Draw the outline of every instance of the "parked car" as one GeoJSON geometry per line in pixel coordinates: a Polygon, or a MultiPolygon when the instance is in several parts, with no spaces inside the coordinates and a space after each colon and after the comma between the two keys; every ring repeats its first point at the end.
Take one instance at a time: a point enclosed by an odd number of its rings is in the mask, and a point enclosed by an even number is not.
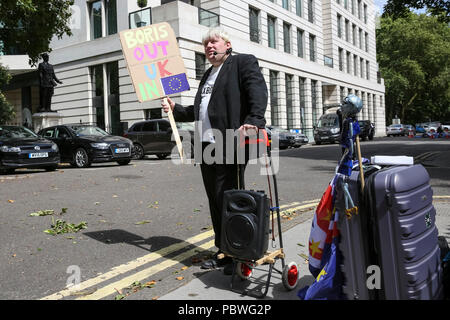
{"type": "Polygon", "coordinates": [[[289,148],[290,147],[298,147],[302,144],[301,139],[303,142],[303,136],[302,138],[300,134],[290,132],[288,129],[284,129],[280,127],[276,126],[266,126],[266,131],[270,142],[270,146],[272,146],[273,140],[272,142],[273,136],[278,136],[278,146],[280,150],[289,148]]]}
{"type": "Polygon", "coordinates": [[[368,140],[373,140],[375,132],[375,125],[369,120],[358,120],[359,125],[361,130],[359,135],[361,139],[361,140],[365,140],[370,139],[368,140]]]}
{"type": "Polygon", "coordinates": [[[403,124],[391,124],[393,125],[389,125],[386,129],[386,133],[388,137],[393,136],[402,136],[407,135],[407,132],[403,124]]]}
{"type": "Polygon", "coordinates": [[[18,168],[42,168],[48,171],[52,171],[56,169],[60,160],[58,146],[51,141],[40,137],[28,128],[21,126],[16,126],[0,125],[0,172],[12,172],[18,168]]]}
{"type": "MultiPolygon", "coordinates": [[[[169,121],[165,119],[151,119],[134,123],[124,134],[124,136],[132,141],[134,146],[135,154],[135,159],[142,159],[146,155],[156,155],[159,159],[163,159],[170,155],[174,147],[176,147],[176,142],[172,138],[172,129],[169,121]]],[[[189,136],[191,140],[190,148],[190,154],[192,158],[194,154],[193,145],[194,147],[194,125],[191,123],[177,123],[177,127],[179,130],[180,138],[183,142],[183,137],[189,136]]],[[[187,147],[184,142],[184,147],[187,147]]]]}
{"type": "Polygon", "coordinates": [[[88,167],[93,163],[108,162],[116,162],[120,165],[126,165],[130,162],[134,155],[134,150],[133,143],[128,139],[123,137],[111,135],[100,128],[89,124],[66,124],[45,128],[39,131],[39,135],[56,143],[60,149],[61,162],[69,162],[71,165],[79,168],[88,167]]]}
{"type": "Polygon", "coordinates": [[[318,146],[324,142],[328,142],[332,143],[340,141],[340,127],[338,115],[335,113],[326,113],[321,116],[318,121],[316,126],[314,126],[314,141],[318,146]]]}
{"type": "Polygon", "coordinates": [[[416,135],[416,130],[415,126],[411,125],[404,125],[404,127],[408,135],[409,135],[409,133],[411,130],[414,136],[416,135]]]}
{"type": "Polygon", "coordinates": [[[294,139],[294,143],[293,147],[297,148],[310,142],[308,138],[305,134],[298,132],[292,132],[295,137],[294,139]]]}

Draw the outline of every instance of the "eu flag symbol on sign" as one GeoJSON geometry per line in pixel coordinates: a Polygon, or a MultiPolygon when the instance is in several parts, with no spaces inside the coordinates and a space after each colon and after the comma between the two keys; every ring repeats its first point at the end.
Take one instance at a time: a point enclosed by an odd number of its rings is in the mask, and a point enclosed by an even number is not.
{"type": "Polygon", "coordinates": [[[165,95],[167,95],[177,93],[191,89],[190,88],[190,87],[185,73],[180,73],[182,74],[179,74],[163,78],[161,78],[161,82],[165,95]]]}

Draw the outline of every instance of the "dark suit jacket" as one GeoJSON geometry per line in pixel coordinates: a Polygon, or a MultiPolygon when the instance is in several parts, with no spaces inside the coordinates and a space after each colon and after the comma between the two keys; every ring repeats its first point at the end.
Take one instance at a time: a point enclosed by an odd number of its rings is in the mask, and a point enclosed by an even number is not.
{"type": "MultiPolygon", "coordinates": [[[[260,71],[257,60],[253,55],[243,54],[231,55],[225,60],[215,82],[208,106],[208,113],[212,128],[220,130],[225,140],[226,129],[237,129],[243,124],[249,124],[254,125],[260,128],[264,128],[266,123],[265,118],[265,114],[268,96],[266,83],[260,71]]],[[[201,81],[195,98],[194,105],[186,107],[176,104],[173,111],[174,117],[176,121],[186,122],[199,121],[199,114],[202,88],[212,69],[212,66],[205,73],[201,81]]]]}

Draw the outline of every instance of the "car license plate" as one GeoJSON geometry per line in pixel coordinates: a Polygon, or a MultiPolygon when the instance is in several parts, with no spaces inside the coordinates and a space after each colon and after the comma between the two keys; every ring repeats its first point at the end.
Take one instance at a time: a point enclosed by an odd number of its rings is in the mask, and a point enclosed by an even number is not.
{"type": "Polygon", "coordinates": [[[44,153],[31,153],[29,154],[29,158],[43,158],[48,157],[48,153],[46,152],[42,152],[44,153]]]}
{"type": "Polygon", "coordinates": [[[115,153],[129,153],[129,148],[116,148],[115,151],[115,153]]]}

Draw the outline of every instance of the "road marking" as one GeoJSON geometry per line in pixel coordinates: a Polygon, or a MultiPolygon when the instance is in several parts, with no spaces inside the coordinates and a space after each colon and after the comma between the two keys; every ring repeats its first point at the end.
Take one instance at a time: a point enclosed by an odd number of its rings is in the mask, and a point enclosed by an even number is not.
{"type": "Polygon", "coordinates": [[[156,260],[169,254],[182,249],[188,245],[197,243],[214,235],[214,230],[209,230],[181,242],[169,246],[126,263],[113,268],[108,272],[80,283],[76,288],[76,290],[70,288],[62,290],[54,294],[41,298],[41,300],[58,300],[70,295],[74,292],[82,290],[98,284],[107,280],[135,269],[143,265],[156,260]]]}
{"type": "MultiPolygon", "coordinates": [[[[67,288],[53,294],[40,299],[41,300],[58,300],[72,295],[73,293],[81,291],[133,270],[148,263],[164,257],[174,252],[182,249],[186,247],[197,243],[215,235],[213,230],[209,230],[178,243],[169,246],[126,263],[113,268],[108,272],[82,282],[74,288],[67,288]]],[[[280,208],[290,208],[279,212],[281,216],[284,213],[290,213],[299,210],[316,207],[319,202],[308,203],[312,201],[303,201],[304,205],[297,206],[301,202],[295,202],[280,206],[280,208]]],[[[172,265],[170,261],[178,260],[178,257],[184,257],[187,253],[185,252],[171,259],[166,260],[145,270],[159,270],[158,272],[172,265]],[[167,263],[171,265],[164,267],[167,263]]],[[[116,286],[112,289],[121,289],[140,279],[125,283],[127,284],[124,287],[118,288],[118,282],[121,286],[122,280],[115,282],[116,286]]],[[[187,257],[195,255],[197,250],[203,246],[199,246],[187,252],[191,253],[187,257]]],[[[123,279],[128,279],[142,273],[137,273],[123,279]]],[[[95,299],[93,295],[89,295],[86,299],[95,299]]],[[[102,292],[103,288],[94,293],[102,292]]],[[[107,295],[114,293],[114,291],[107,295]]],[[[214,244],[213,245],[207,248],[211,248],[214,244]]]]}
{"type": "Polygon", "coordinates": [[[133,283],[137,281],[142,281],[155,274],[163,270],[173,266],[189,258],[194,255],[198,254],[199,249],[206,251],[214,246],[215,240],[211,240],[211,241],[185,252],[165,261],[129,276],[122,279],[116,282],[110,284],[96,291],[92,294],[75,299],[78,300],[97,300],[108,296],[124,288],[129,286],[133,283]]]}

